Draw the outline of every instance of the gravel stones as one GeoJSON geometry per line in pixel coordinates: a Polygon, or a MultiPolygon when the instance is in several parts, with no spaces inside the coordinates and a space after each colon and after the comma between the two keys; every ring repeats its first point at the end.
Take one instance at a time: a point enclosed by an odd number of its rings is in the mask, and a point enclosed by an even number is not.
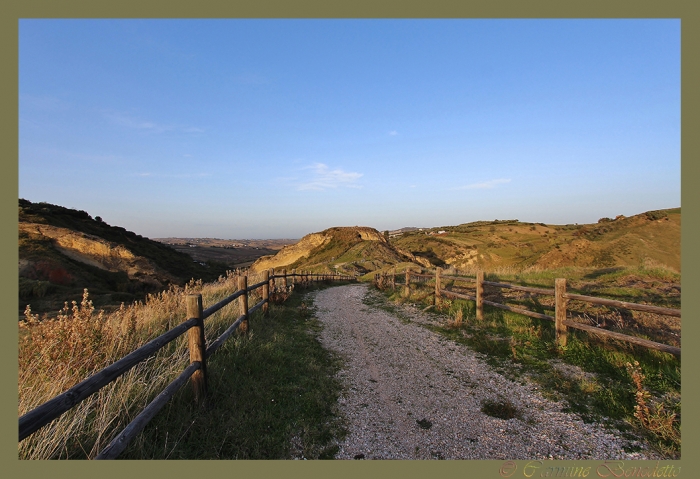
{"type": "Polygon", "coordinates": [[[563,403],[545,399],[531,383],[521,385],[498,374],[475,352],[424,328],[419,323],[434,323],[438,318],[411,307],[402,307],[402,320],[390,313],[363,303],[364,296],[371,293],[366,285],[353,284],[312,292],[318,318],[324,326],[320,339],[324,347],[337,352],[345,359],[345,367],[338,373],[345,389],[339,400],[340,411],[347,418],[349,434],[339,446],[337,459],[649,459],[655,457],[650,451],[626,452],[629,445],[642,446],[615,435],[598,424],[586,424],[575,414],[562,412],[563,403]],[[484,403],[512,405],[518,412],[511,419],[501,419],[482,412],[484,403]]]}

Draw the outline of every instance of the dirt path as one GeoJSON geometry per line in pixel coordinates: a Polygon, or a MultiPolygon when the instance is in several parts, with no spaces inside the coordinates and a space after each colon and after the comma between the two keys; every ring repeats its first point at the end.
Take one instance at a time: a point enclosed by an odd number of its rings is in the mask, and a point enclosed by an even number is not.
{"type": "Polygon", "coordinates": [[[642,459],[654,457],[649,451],[627,453],[624,449],[630,442],[613,435],[597,425],[585,424],[575,415],[561,411],[563,404],[545,399],[533,384],[519,384],[507,379],[494,371],[473,351],[424,328],[419,324],[432,321],[429,316],[411,307],[402,307],[400,318],[363,301],[367,294],[379,297],[365,285],[356,284],[326,289],[312,294],[318,318],[325,326],[320,338],[324,346],[342,355],[346,365],[338,375],[346,388],[338,404],[348,423],[349,433],[335,457],[342,459],[642,459]],[[490,416],[481,411],[483,402],[488,401],[510,401],[519,410],[519,417],[506,420],[490,416]]]}

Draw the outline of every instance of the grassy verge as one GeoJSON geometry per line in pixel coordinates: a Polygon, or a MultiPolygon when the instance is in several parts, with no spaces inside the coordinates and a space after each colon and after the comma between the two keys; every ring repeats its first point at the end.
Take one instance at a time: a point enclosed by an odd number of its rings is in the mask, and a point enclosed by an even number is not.
{"type": "MultiPolygon", "coordinates": [[[[593,338],[580,331],[570,330],[568,345],[564,348],[555,347],[553,323],[485,306],[485,320],[476,321],[474,302],[459,300],[448,300],[443,298],[434,309],[444,320],[440,325],[426,327],[484,354],[486,361],[500,373],[518,382],[533,381],[538,383],[543,394],[553,399],[566,399],[567,410],[579,414],[585,421],[603,423],[631,436],[645,438],[652,447],[665,457],[680,458],[680,360],[668,354],[637,347],[616,341],[593,338]]],[[[389,304],[409,301],[425,306],[430,304],[429,287],[416,285],[408,299],[401,295],[402,284],[397,291],[384,291],[389,304]]]]}
{"type": "Polygon", "coordinates": [[[208,363],[209,383],[209,399],[203,407],[194,407],[190,390],[183,390],[147,428],[121,457],[137,459],[327,459],[332,458],[337,450],[334,440],[343,436],[344,427],[335,410],[341,385],[333,378],[339,366],[339,360],[321,347],[316,338],[320,326],[305,298],[295,292],[284,304],[271,306],[269,316],[258,315],[251,320],[251,330],[247,337],[239,336],[231,339],[208,363]]]}
{"type": "MultiPolygon", "coordinates": [[[[194,407],[189,387],[182,388],[121,456],[128,458],[324,458],[333,456],[332,438],[342,436],[344,430],[333,409],[341,387],[333,378],[339,361],[324,350],[316,339],[319,324],[313,317],[313,309],[302,303],[303,289],[298,289],[282,304],[271,305],[269,315],[253,314],[249,336],[234,336],[208,360],[210,398],[203,407],[194,407]]],[[[54,318],[40,317],[27,309],[19,332],[19,412],[20,416],[129,353],[182,321],[186,293],[201,293],[205,307],[216,303],[236,290],[237,276],[228,275],[213,283],[192,282],[184,288],[173,288],[111,313],[96,312],[86,290],[82,301],[66,307],[54,318]]],[[[18,444],[19,459],[91,459],[183,370],[189,361],[186,335],[170,343],[157,353],[18,444]]],[[[235,302],[205,320],[205,334],[209,341],[219,336],[240,313],[235,302]]],[[[259,290],[250,297],[250,305],[260,300],[259,290]]],[[[260,276],[249,277],[250,284],[259,281],[260,276]]]]}

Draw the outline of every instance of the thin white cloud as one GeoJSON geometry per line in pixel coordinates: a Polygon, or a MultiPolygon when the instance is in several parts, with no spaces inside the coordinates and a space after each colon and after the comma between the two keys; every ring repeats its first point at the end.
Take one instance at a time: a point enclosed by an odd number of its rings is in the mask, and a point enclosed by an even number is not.
{"type": "Polygon", "coordinates": [[[293,182],[299,179],[295,176],[290,176],[288,177],[277,177],[273,178],[274,181],[281,182],[293,182]]]}
{"type": "Polygon", "coordinates": [[[389,132],[389,135],[392,136],[397,136],[398,134],[399,133],[395,130],[393,130],[389,132]]]}
{"type": "Polygon", "coordinates": [[[62,160],[76,160],[82,162],[105,165],[118,165],[123,163],[126,159],[122,156],[110,154],[88,154],[52,148],[52,149],[45,150],[55,158],[62,160]]]}
{"type": "Polygon", "coordinates": [[[186,127],[168,124],[163,124],[151,121],[145,120],[119,112],[107,111],[102,111],[103,116],[115,124],[128,128],[156,133],[160,133],[172,131],[178,131],[186,133],[203,133],[205,130],[201,128],[192,126],[186,127]]]}
{"type": "Polygon", "coordinates": [[[356,182],[364,174],[355,172],[346,172],[339,168],[331,170],[328,166],[322,163],[316,163],[303,169],[311,171],[311,178],[297,187],[298,190],[313,190],[322,191],[328,189],[332,189],[340,187],[361,188],[356,182]]]}
{"type": "Polygon", "coordinates": [[[70,108],[70,103],[53,96],[36,96],[23,94],[19,96],[19,102],[20,108],[30,108],[40,110],[48,110],[52,111],[59,110],[65,110],[70,108]]]}
{"type": "Polygon", "coordinates": [[[103,112],[104,116],[109,120],[118,125],[129,128],[143,130],[157,132],[157,133],[174,130],[174,127],[169,125],[161,125],[151,121],[147,121],[120,113],[112,112],[103,112]]]}
{"type": "Polygon", "coordinates": [[[144,172],[140,173],[134,173],[129,176],[139,177],[162,178],[196,178],[209,177],[213,175],[210,173],[183,174],[160,174],[148,172],[144,172]]]}
{"type": "Polygon", "coordinates": [[[495,187],[500,184],[510,183],[511,179],[506,179],[500,178],[502,179],[494,179],[479,183],[475,183],[455,188],[453,188],[459,190],[474,189],[491,189],[495,187]]]}

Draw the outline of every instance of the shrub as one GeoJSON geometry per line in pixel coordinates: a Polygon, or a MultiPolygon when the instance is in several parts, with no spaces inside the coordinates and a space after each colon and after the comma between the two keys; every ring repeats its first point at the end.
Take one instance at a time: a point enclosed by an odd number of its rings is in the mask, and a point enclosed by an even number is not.
{"type": "Polygon", "coordinates": [[[667,213],[664,211],[657,210],[655,211],[650,211],[645,214],[648,219],[653,221],[661,219],[667,217],[667,213]]]}
{"type": "Polygon", "coordinates": [[[663,403],[659,402],[652,404],[651,399],[651,395],[643,384],[645,377],[638,361],[634,361],[634,363],[627,362],[625,366],[635,385],[635,401],[634,416],[638,421],[640,425],[650,433],[663,441],[674,445],[680,448],[680,428],[674,412],[667,411],[663,403]]]}

